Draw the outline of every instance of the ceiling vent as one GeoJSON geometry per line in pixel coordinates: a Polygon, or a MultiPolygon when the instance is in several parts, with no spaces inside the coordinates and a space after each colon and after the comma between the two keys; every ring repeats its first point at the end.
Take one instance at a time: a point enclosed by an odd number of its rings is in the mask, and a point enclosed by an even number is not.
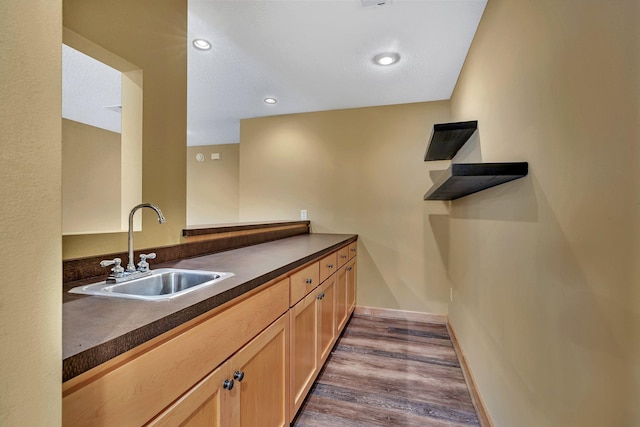
{"type": "Polygon", "coordinates": [[[379,6],[383,6],[388,4],[389,2],[390,4],[390,0],[361,0],[361,3],[363,7],[379,6]]]}
{"type": "Polygon", "coordinates": [[[113,105],[109,106],[104,106],[104,108],[115,112],[117,113],[121,113],[122,111],[122,105],[113,105]]]}

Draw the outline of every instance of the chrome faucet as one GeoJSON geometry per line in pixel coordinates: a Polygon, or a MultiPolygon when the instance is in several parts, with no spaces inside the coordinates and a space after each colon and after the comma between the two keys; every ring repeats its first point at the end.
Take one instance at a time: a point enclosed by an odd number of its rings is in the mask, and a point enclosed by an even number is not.
{"type": "MultiPolygon", "coordinates": [[[[134,259],[133,231],[133,217],[136,211],[143,208],[149,208],[155,211],[158,217],[158,222],[161,224],[165,223],[166,221],[160,208],[153,204],[149,203],[144,203],[133,207],[129,214],[128,229],[128,262],[126,270],[127,273],[133,273],[137,271],[134,259]]],[[[146,270],[148,270],[148,263],[146,266],[146,270]]],[[[153,258],[148,256],[147,256],[144,258],[153,258]]]]}
{"type": "Polygon", "coordinates": [[[157,214],[159,223],[162,224],[166,222],[161,210],[155,205],[148,203],[144,203],[136,206],[130,211],[128,229],[128,262],[126,270],[122,267],[120,258],[115,258],[112,260],[105,260],[100,263],[101,267],[113,266],[110,274],[105,283],[118,283],[150,275],[153,273],[149,270],[149,264],[146,259],[155,259],[156,253],[140,254],[140,261],[137,268],[134,262],[133,227],[133,217],[135,212],[142,208],[149,208],[154,210],[157,214]]]}

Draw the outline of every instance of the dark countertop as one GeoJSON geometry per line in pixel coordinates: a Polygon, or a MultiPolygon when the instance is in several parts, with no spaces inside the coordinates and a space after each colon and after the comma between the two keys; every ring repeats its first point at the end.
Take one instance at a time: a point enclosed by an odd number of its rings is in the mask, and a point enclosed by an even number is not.
{"type": "Polygon", "coordinates": [[[235,223],[215,224],[191,226],[183,228],[183,236],[197,236],[201,235],[225,233],[237,231],[243,231],[259,229],[263,229],[269,227],[279,227],[301,225],[310,226],[310,221],[308,220],[295,221],[287,220],[283,220],[279,221],[271,221],[255,222],[235,223]]]}
{"type": "Polygon", "coordinates": [[[151,302],[127,299],[67,294],[68,290],[73,287],[98,281],[94,279],[65,283],[63,295],[63,382],[68,380],[98,365],[188,321],[310,261],[357,239],[357,235],[347,234],[306,234],[248,247],[162,264],[152,265],[152,269],[166,267],[232,272],[236,275],[221,282],[222,287],[200,289],[166,301],[151,302]]]}

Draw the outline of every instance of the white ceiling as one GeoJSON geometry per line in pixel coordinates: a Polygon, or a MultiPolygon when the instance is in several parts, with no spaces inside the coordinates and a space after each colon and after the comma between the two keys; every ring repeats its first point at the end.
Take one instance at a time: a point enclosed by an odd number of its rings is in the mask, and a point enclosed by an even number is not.
{"type": "Polygon", "coordinates": [[[188,32],[189,39],[188,62],[188,146],[239,142],[239,119],[294,113],[450,99],[451,95],[486,4],[486,0],[387,0],[386,5],[363,7],[361,0],[189,0],[188,32]],[[402,59],[394,66],[384,67],[372,64],[372,56],[385,51],[397,51],[402,59]],[[197,51],[190,43],[198,37],[212,42],[212,50],[197,51]],[[279,101],[274,106],[263,103],[264,97],[275,97],[279,101]]]}
{"type": "Polygon", "coordinates": [[[62,44],[62,118],[72,120],[121,134],[121,111],[116,107],[121,105],[121,73],[101,62],[70,47],[62,44]]]}

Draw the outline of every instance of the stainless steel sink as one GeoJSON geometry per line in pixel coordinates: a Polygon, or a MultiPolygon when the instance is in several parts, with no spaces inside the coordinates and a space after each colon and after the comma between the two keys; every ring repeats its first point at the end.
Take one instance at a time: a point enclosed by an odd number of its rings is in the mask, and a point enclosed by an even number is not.
{"type": "Polygon", "coordinates": [[[68,292],[72,293],[153,301],[171,299],[195,290],[214,285],[234,275],[235,273],[177,269],[166,268],[154,270],[147,276],[115,284],[109,284],[104,281],[74,288],[68,292]]]}

